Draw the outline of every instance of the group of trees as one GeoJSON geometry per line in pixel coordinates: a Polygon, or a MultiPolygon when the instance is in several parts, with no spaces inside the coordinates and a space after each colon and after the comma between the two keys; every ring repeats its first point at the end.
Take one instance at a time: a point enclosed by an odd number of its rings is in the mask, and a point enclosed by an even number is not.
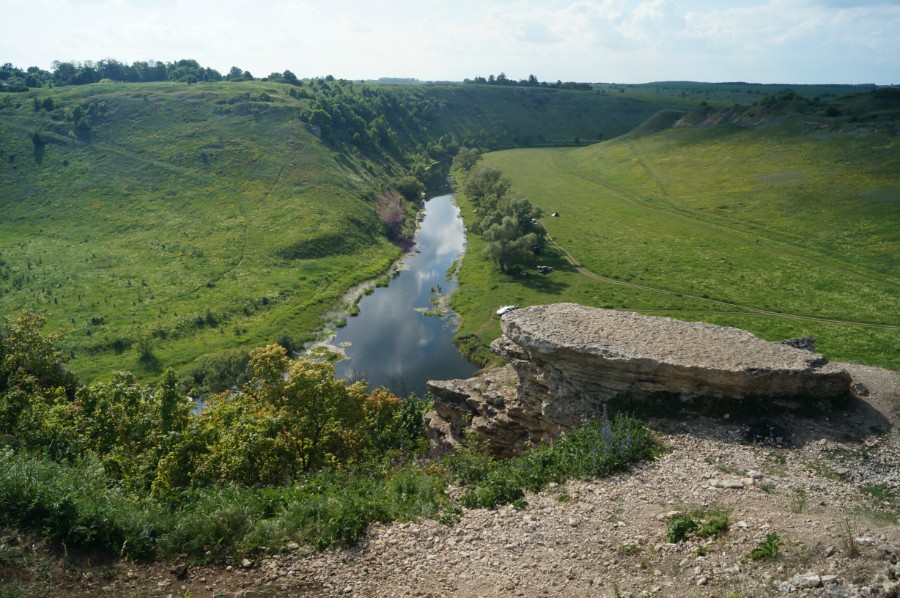
{"type": "Polygon", "coordinates": [[[485,256],[505,273],[515,266],[527,263],[541,247],[544,241],[543,229],[537,221],[542,215],[541,209],[534,206],[526,198],[513,198],[509,193],[510,183],[497,168],[485,165],[477,166],[478,156],[471,148],[462,148],[453,163],[465,173],[464,192],[474,203],[477,216],[474,224],[470,227],[473,232],[482,236],[486,242],[485,256]]]}
{"type": "Polygon", "coordinates": [[[301,114],[301,119],[313,126],[321,139],[334,148],[377,161],[393,161],[399,164],[404,172],[423,182],[427,178],[430,165],[437,161],[451,158],[459,148],[459,141],[450,134],[435,136],[433,127],[441,106],[440,101],[421,89],[394,88],[386,89],[355,84],[351,81],[327,77],[310,79],[302,90],[297,90],[293,97],[312,100],[301,114]]]}
{"type": "Polygon", "coordinates": [[[594,86],[589,83],[569,82],[563,82],[559,80],[555,83],[543,81],[539,81],[536,76],[532,74],[526,79],[517,80],[508,78],[506,74],[502,72],[496,76],[492,74],[486,78],[482,76],[477,76],[472,79],[464,79],[463,84],[473,84],[528,87],[539,87],[588,91],[592,91],[594,86]]]}
{"type": "MultiPolygon", "coordinates": [[[[193,83],[204,81],[241,81],[254,80],[253,75],[248,71],[235,66],[224,76],[215,69],[202,66],[194,59],[184,59],[167,63],[156,61],[136,61],[129,65],[113,59],[105,59],[98,61],[73,62],[69,61],[54,61],[50,72],[35,66],[29,67],[24,70],[9,63],[0,66],[0,91],[14,92],[50,86],[84,85],[106,80],[121,82],[144,82],[175,81],[193,83]]],[[[303,84],[289,69],[281,73],[272,73],[268,79],[295,85],[303,84]]]]}
{"type": "Polygon", "coordinates": [[[116,373],[111,381],[79,386],[75,377],[64,368],[66,356],[55,348],[56,337],[42,333],[45,317],[24,311],[19,317],[0,325],[0,443],[61,462],[72,462],[90,454],[98,458],[108,476],[129,491],[163,498],[187,489],[235,483],[252,486],[285,485],[313,471],[346,467],[391,450],[413,454],[427,446],[422,425],[423,401],[413,398],[403,401],[382,388],[369,393],[363,382],[350,385],[335,378],[331,364],[291,360],[282,346],[272,345],[251,351],[249,362],[251,378],[241,392],[228,391],[211,397],[202,413],[191,417],[192,401],[180,390],[173,370],[167,370],[156,385],[145,386],[128,373],[116,373]]]}

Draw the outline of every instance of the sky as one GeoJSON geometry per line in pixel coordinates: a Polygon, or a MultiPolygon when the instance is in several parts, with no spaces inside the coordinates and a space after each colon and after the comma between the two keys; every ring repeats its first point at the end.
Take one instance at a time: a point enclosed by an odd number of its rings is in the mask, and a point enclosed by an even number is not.
{"type": "Polygon", "coordinates": [[[641,0],[297,0],[0,0],[0,62],[51,69],[53,61],[82,61],[112,58],[128,63],[139,60],[173,61],[190,57],[225,74],[235,65],[259,78],[289,69],[300,78],[329,75],[349,79],[405,77],[437,81],[454,81],[504,72],[510,79],[524,79],[533,73],[539,80],[630,83],[673,80],[779,83],[859,83],[900,84],[900,0],[641,0]]]}

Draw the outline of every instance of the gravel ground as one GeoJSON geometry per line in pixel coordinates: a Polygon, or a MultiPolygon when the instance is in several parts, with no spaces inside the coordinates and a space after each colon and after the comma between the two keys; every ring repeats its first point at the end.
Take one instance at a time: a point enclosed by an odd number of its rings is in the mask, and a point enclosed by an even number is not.
{"type": "Polygon", "coordinates": [[[756,597],[789,594],[797,596],[900,596],[900,525],[900,430],[900,373],[842,363],[869,392],[847,409],[809,418],[781,416],[738,423],[727,417],[653,421],[649,423],[671,450],[657,460],[611,478],[590,482],[572,482],[529,497],[526,509],[465,510],[461,522],[449,527],[433,521],[373,526],[364,542],[356,548],[318,552],[294,545],[284,547],[279,555],[227,567],[190,568],[181,580],[169,566],[140,567],[119,562],[105,580],[81,579],[72,593],[119,595],[262,596],[679,596],[756,597]],[[675,514],[699,509],[727,509],[730,529],[717,539],[690,539],[680,544],[666,544],[667,523],[675,514]],[[748,554],[773,532],[783,540],[777,557],[770,561],[752,561],[748,554]]]}

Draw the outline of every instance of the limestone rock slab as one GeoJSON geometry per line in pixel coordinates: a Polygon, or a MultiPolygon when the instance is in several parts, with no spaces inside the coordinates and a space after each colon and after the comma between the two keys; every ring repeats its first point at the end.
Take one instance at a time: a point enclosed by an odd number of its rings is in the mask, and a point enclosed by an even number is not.
{"type": "Polygon", "coordinates": [[[510,455],[554,437],[563,431],[603,412],[606,404],[614,398],[686,401],[693,399],[823,401],[845,398],[850,394],[851,374],[810,350],[808,341],[803,348],[764,341],[741,329],[564,303],[520,308],[501,317],[502,335],[490,348],[510,362],[508,366],[469,380],[429,381],[427,386],[434,398],[435,410],[426,416],[433,447],[445,449],[459,443],[468,429],[479,434],[498,455],[510,455]]]}
{"type": "Polygon", "coordinates": [[[820,354],[762,340],[743,330],[699,322],[685,322],[668,318],[562,303],[524,308],[504,316],[501,325],[505,337],[519,348],[511,350],[509,343],[496,345],[500,352],[531,363],[531,368],[541,370],[549,390],[559,399],[602,400],[625,394],[638,398],[659,393],[668,393],[685,397],[701,396],[740,399],[751,397],[828,400],[846,396],[850,392],[851,375],[844,370],[832,365],[820,354]]]}

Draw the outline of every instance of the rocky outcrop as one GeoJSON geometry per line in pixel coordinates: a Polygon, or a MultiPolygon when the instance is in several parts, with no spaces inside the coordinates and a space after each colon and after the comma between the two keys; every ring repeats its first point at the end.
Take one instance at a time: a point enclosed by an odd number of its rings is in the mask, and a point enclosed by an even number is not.
{"type": "Polygon", "coordinates": [[[480,432],[497,454],[514,454],[600,412],[610,400],[624,398],[630,401],[666,400],[678,403],[694,399],[823,401],[846,397],[850,392],[851,376],[819,354],[790,346],[764,341],[741,329],[568,304],[552,304],[519,309],[502,317],[503,334],[490,348],[510,362],[508,368],[472,380],[427,383],[435,399],[435,411],[429,415],[429,431],[435,446],[448,446],[459,442],[466,427],[480,432]]]}
{"type": "Polygon", "coordinates": [[[474,433],[478,438],[487,439],[494,453],[505,455],[514,454],[559,432],[560,427],[540,417],[541,404],[530,402],[526,396],[524,402],[518,392],[518,375],[511,365],[484,372],[478,377],[466,380],[428,381],[428,388],[434,400],[434,410],[426,415],[426,431],[433,446],[444,450],[455,447],[462,442],[466,433],[474,433]]]}

